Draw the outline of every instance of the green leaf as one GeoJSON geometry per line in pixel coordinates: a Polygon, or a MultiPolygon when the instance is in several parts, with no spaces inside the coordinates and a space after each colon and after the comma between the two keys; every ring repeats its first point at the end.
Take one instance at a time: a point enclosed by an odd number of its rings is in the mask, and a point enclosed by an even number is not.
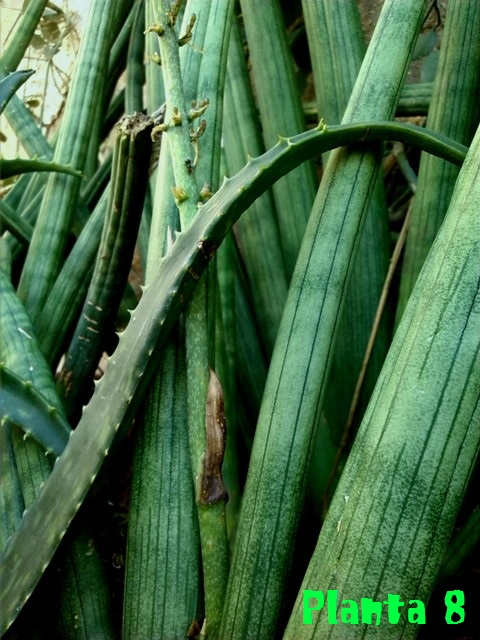
{"type": "Polygon", "coordinates": [[[435,31],[427,31],[419,35],[412,58],[412,60],[416,60],[428,56],[432,52],[435,46],[437,37],[435,31]]]}
{"type": "Polygon", "coordinates": [[[0,158],[0,175],[1,179],[6,179],[21,174],[25,173],[43,171],[64,173],[78,177],[82,176],[81,172],[76,170],[72,167],[59,164],[53,162],[49,162],[33,159],[10,159],[0,158]]]}
{"type": "Polygon", "coordinates": [[[335,146],[389,136],[417,143],[458,163],[462,162],[466,149],[442,136],[430,133],[416,126],[395,123],[369,123],[361,125],[341,125],[329,128],[322,127],[279,142],[275,147],[256,159],[251,159],[244,169],[225,182],[217,193],[202,207],[202,215],[197,216],[186,230],[178,234],[172,248],[155,271],[125,331],[121,334],[118,346],[110,360],[107,369],[70,440],[65,452],[58,460],[35,503],[26,513],[18,530],[10,540],[0,561],[0,633],[8,628],[32,592],[96,477],[118,432],[123,432],[132,419],[147,388],[171,331],[213,254],[242,212],[277,179],[306,159],[335,146]],[[33,549],[26,541],[31,539],[32,527],[36,531],[36,545],[33,549]]]}
{"type": "Polygon", "coordinates": [[[69,440],[71,429],[68,423],[60,416],[58,412],[30,382],[20,378],[4,366],[0,365],[0,413],[2,426],[8,421],[22,428],[26,435],[30,435],[43,445],[47,451],[60,456],[69,440]]]}
{"type": "Polygon", "coordinates": [[[9,100],[24,83],[34,74],[34,70],[24,70],[11,73],[0,81],[0,114],[2,113],[9,100]]]}
{"type": "MultiPolygon", "coordinates": [[[[317,614],[313,625],[302,625],[303,591],[314,585],[317,590],[331,589],[332,577],[340,599],[347,597],[355,601],[368,594],[380,599],[389,593],[402,594],[402,600],[428,601],[437,577],[456,516],[478,455],[480,439],[480,248],[478,241],[480,230],[480,128],[458,178],[448,212],[411,295],[323,525],[284,637],[304,640],[318,638],[342,639],[352,636],[330,626],[325,612],[317,614]]],[[[380,638],[415,638],[417,625],[410,625],[404,610],[398,624],[384,626],[380,638]]],[[[362,638],[377,637],[374,626],[365,626],[362,638]]]]}

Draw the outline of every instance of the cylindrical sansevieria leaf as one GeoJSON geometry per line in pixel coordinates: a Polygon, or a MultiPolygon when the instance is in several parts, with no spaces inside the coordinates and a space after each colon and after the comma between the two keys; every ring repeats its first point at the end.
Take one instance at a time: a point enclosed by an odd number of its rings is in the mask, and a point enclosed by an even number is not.
{"type": "Polygon", "coordinates": [[[37,156],[47,160],[51,160],[53,156],[52,148],[43,135],[32,114],[20,99],[15,94],[8,103],[5,109],[5,114],[12,129],[30,157],[37,156]]]}
{"type": "Polygon", "coordinates": [[[236,373],[238,369],[237,350],[237,332],[235,308],[236,294],[235,265],[235,247],[232,233],[225,238],[222,248],[217,253],[216,261],[217,273],[217,295],[215,329],[216,330],[215,359],[216,372],[221,384],[225,400],[224,405],[225,419],[228,426],[228,437],[226,443],[224,461],[222,472],[228,495],[225,515],[230,546],[234,537],[240,504],[241,494],[239,478],[238,433],[238,416],[237,411],[240,400],[240,396],[236,382],[236,373]]]}
{"type": "MultiPolygon", "coordinates": [[[[272,195],[269,191],[256,201],[236,225],[235,234],[248,276],[255,313],[266,352],[270,356],[273,348],[287,294],[288,286],[281,245],[277,217],[272,195]]],[[[225,90],[223,139],[227,166],[230,176],[245,164],[249,156],[254,157],[260,155],[263,147],[251,88],[238,25],[234,23],[230,40],[225,90]]]]}
{"type": "MultiPolygon", "coordinates": [[[[480,103],[478,99],[480,88],[480,3],[476,0],[451,0],[448,5],[445,26],[442,36],[438,67],[432,91],[432,97],[426,125],[431,130],[440,132],[468,145],[480,119],[480,103]]],[[[458,176],[458,168],[426,154],[422,154],[418,178],[418,186],[413,204],[401,277],[397,317],[399,321],[419,273],[444,218],[458,176]]]]}
{"type": "Polygon", "coordinates": [[[366,48],[363,35],[358,4],[355,0],[348,0],[341,2],[330,2],[326,0],[302,0],[302,4],[315,84],[315,93],[318,119],[323,118],[331,125],[341,121],[358,73],[366,48]]]}
{"type": "Polygon", "coordinates": [[[128,276],[136,241],[148,178],[148,171],[151,148],[151,133],[154,123],[150,117],[138,113],[122,118],[115,128],[115,146],[109,199],[102,237],[98,252],[94,271],[82,312],[66,355],[62,370],[57,379],[57,387],[65,405],[67,416],[72,417],[78,412],[88,397],[88,388],[92,381],[96,366],[105,347],[105,341],[113,331],[114,323],[128,276]]]}
{"type": "MultiPolygon", "coordinates": [[[[159,49],[158,38],[156,34],[147,30],[145,33],[145,58],[146,66],[145,70],[146,82],[146,104],[148,113],[154,113],[163,104],[165,99],[161,66],[158,64],[159,56],[159,49]],[[153,61],[155,57],[158,61],[153,61]]],[[[154,24],[155,21],[152,0],[145,0],[145,25],[146,29],[154,24]]]]}
{"type": "MultiPolygon", "coordinates": [[[[6,74],[15,71],[26,51],[41,18],[47,4],[47,0],[39,0],[35,2],[31,2],[26,6],[18,26],[10,40],[9,44],[5,47],[0,58],[0,79],[6,74]]],[[[35,123],[32,116],[21,100],[15,95],[11,95],[5,106],[5,93],[0,90],[0,113],[6,108],[6,115],[18,138],[23,137],[26,149],[30,148],[30,139],[38,133],[37,143],[41,139],[40,145],[44,144],[41,152],[37,151],[38,155],[50,158],[48,146],[35,123]],[[19,114],[26,117],[21,125],[19,114]],[[14,124],[10,121],[13,115],[14,124]],[[33,129],[34,135],[29,137],[33,129]],[[24,125],[27,120],[27,126],[24,125]],[[45,149],[47,153],[43,153],[45,149]]],[[[34,72],[30,71],[21,71],[15,74],[11,73],[6,80],[6,84],[10,84],[17,77],[28,77],[34,72]]],[[[29,184],[31,176],[27,176],[24,185],[29,184]]],[[[0,171],[2,178],[6,177],[4,173],[0,171]]],[[[4,90],[4,82],[2,81],[1,85],[4,90]]],[[[7,94],[12,93],[8,90],[7,94]]]]}
{"type": "MultiPolygon", "coordinates": [[[[128,63],[128,48],[133,26],[135,21],[139,2],[128,0],[118,0],[115,4],[115,16],[112,23],[109,37],[111,40],[111,44],[108,56],[108,69],[105,76],[104,89],[104,94],[102,98],[105,102],[101,107],[103,117],[105,117],[108,104],[113,102],[113,94],[119,78],[123,74],[128,63]]],[[[133,111],[131,114],[126,113],[126,115],[133,115],[133,111]]]]}
{"type": "Polygon", "coordinates": [[[418,623],[425,620],[425,611],[462,498],[480,448],[480,196],[480,133],[479,129],[458,180],[447,215],[412,294],[382,370],[369,406],[338,486],[290,619],[285,638],[374,638],[381,627],[381,638],[414,638],[419,630],[418,623]],[[390,594],[395,594],[405,603],[395,624],[388,624],[386,606],[379,627],[371,624],[347,625],[342,610],[341,600],[352,600],[359,604],[362,597],[384,602],[390,594]],[[334,597],[337,604],[320,609],[323,594],[327,603],[328,590],[339,592],[334,597]]]}
{"type": "MultiPolygon", "coordinates": [[[[219,181],[221,124],[223,109],[223,89],[230,27],[233,14],[233,3],[215,0],[209,2],[190,0],[186,6],[181,30],[176,30],[179,6],[160,1],[154,4],[166,95],[165,136],[171,156],[174,182],[169,184],[164,180],[164,187],[173,191],[183,230],[197,214],[197,204],[200,199],[200,185],[207,185],[207,191],[217,189],[219,181]],[[183,61],[178,45],[190,41],[192,46],[185,50],[183,61]]],[[[213,338],[215,307],[211,304],[213,280],[208,272],[193,297],[186,318],[186,346],[188,387],[188,414],[192,467],[200,527],[207,626],[213,632],[219,622],[226,586],[229,559],[227,541],[224,498],[207,504],[200,501],[200,493],[202,460],[208,453],[207,431],[205,417],[206,400],[208,396],[209,366],[214,367],[213,338]]]]}
{"type": "MultiPolygon", "coordinates": [[[[396,114],[398,117],[407,116],[427,115],[432,93],[432,82],[410,82],[403,85],[402,92],[397,107],[396,114]]],[[[314,101],[307,101],[303,103],[305,115],[309,121],[310,119],[318,120],[320,116],[316,107],[314,101]]]]}
{"type": "Polygon", "coordinates": [[[29,45],[40,20],[48,3],[48,0],[38,0],[35,2],[29,2],[24,9],[20,23],[9,43],[4,49],[0,58],[0,68],[7,73],[15,70],[21,62],[26,50],[29,45]]]}
{"type": "Polygon", "coordinates": [[[454,534],[450,540],[442,560],[441,573],[442,578],[453,576],[459,573],[462,569],[469,557],[474,551],[478,544],[480,539],[480,506],[477,504],[469,514],[460,527],[454,534]]]}
{"type": "Polygon", "coordinates": [[[55,283],[48,297],[42,314],[35,329],[42,350],[50,364],[56,364],[65,347],[65,340],[73,328],[72,325],[76,320],[81,310],[89,286],[102,233],[103,222],[107,207],[109,188],[102,195],[83,230],[65,262],[55,283]]]}
{"type": "Polygon", "coordinates": [[[0,423],[0,461],[2,472],[2,482],[0,486],[0,550],[4,548],[8,539],[13,535],[22,517],[25,507],[21,484],[17,468],[13,446],[12,437],[12,431],[15,427],[10,424],[5,424],[2,419],[0,423]]]}
{"type": "MultiPolygon", "coordinates": [[[[229,37],[233,16],[233,2],[190,0],[186,5],[181,32],[187,33],[193,23],[191,45],[180,49],[183,85],[186,104],[193,104],[190,112],[192,145],[190,155],[182,161],[188,165],[190,160],[189,171],[194,175],[198,188],[214,193],[218,189],[220,181],[221,136],[223,117],[223,98],[229,37]]],[[[202,389],[203,398],[201,404],[205,404],[206,391],[209,379],[208,363],[214,364],[213,334],[211,329],[214,325],[215,309],[211,307],[215,293],[215,276],[210,267],[207,281],[201,282],[192,302],[193,307],[188,315],[196,316],[192,328],[187,316],[187,357],[190,364],[196,359],[199,368],[194,372],[189,369],[188,378],[196,381],[194,386],[202,389]],[[199,332],[191,342],[188,333],[195,333],[201,323],[205,323],[206,334],[202,337],[199,332]],[[196,347],[197,351],[203,350],[203,356],[194,355],[188,344],[200,340],[196,347]],[[205,338],[209,344],[203,344],[205,338]],[[205,287],[203,293],[198,293],[205,287]]],[[[198,440],[194,437],[191,444],[194,451],[193,456],[198,462],[205,435],[198,440]]],[[[204,412],[200,411],[201,419],[197,421],[204,433],[204,412]]],[[[184,229],[188,219],[181,218],[181,225],[184,229]]],[[[199,401],[191,398],[190,405],[199,401]]],[[[175,154],[173,147],[170,151],[175,154]]]]}
{"type": "MultiPolygon", "coordinates": [[[[275,143],[279,135],[284,136],[291,135],[305,128],[293,63],[287,40],[279,2],[275,0],[260,3],[256,0],[241,0],[240,4],[245,28],[257,99],[266,147],[270,147],[275,143]]],[[[287,279],[291,278],[317,187],[312,163],[306,163],[276,184],[273,190],[280,232],[280,240],[283,252],[287,279]]]]}
{"type": "MultiPolygon", "coordinates": [[[[223,413],[223,391],[216,375],[215,334],[215,319],[216,261],[213,261],[193,295],[185,320],[187,369],[188,411],[190,449],[198,515],[202,558],[206,633],[214,637],[218,631],[227,584],[230,557],[227,536],[225,505],[228,497],[223,484],[221,469],[225,447],[225,420],[217,416],[219,404],[223,413]],[[214,436],[218,425],[223,429],[223,442],[214,436]],[[213,485],[209,480],[212,473],[217,477],[213,485]]],[[[199,189],[205,186],[213,192],[218,189],[220,182],[221,140],[223,117],[223,100],[228,48],[234,8],[233,0],[190,0],[186,5],[182,28],[187,33],[193,14],[197,17],[192,34],[191,47],[185,49],[185,59],[181,61],[186,103],[201,109],[202,101],[208,101],[208,106],[201,117],[192,121],[193,138],[195,154],[192,167],[199,189]],[[204,133],[195,141],[196,131],[201,131],[204,126],[204,133]],[[188,58],[194,61],[192,70],[188,58]]],[[[197,214],[202,215],[201,207],[197,214]]]]}
{"type": "MultiPolygon", "coordinates": [[[[98,99],[102,95],[101,86],[108,62],[109,39],[108,35],[115,15],[115,1],[105,0],[101,3],[92,3],[88,21],[68,99],[53,160],[61,164],[71,164],[81,171],[86,160],[90,134],[98,99]]],[[[80,187],[80,178],[53,173],[48,181],[39,215],[19,286],[19,294],[35,324],[63,261],[65,248],[73,220],[80,187]]]]}
{"type": "MultiPolygon", "coordinates": [[[[55,637],[61,640],[84,640],[88,639],[117,640],[118,636],[112,613],[110,585],[108,585],[105,573],[104,561],[99,552],[96,538],[92,535],[91,525],[82,523],[65,541],[53,571],[52,590],[47,592],[49,604],[53,595],[57,604],[55,612],[55,637]]],[[[53,637],[53,629],[48,629],[53,637]]]]}
{"type": "MultiPolygon", "coordinates": [[[[170,338],[150,385],[138,419],[138,433],[135,444],[129,519],[123,613],[123,637],[127,640],[185,636],[194,620],[202,616],[203,602],[200,544],[189,448],[184,332],[179,330],[170,338]]],[[[159,260],[169,251],[179,226],[178,213],[172,196],[173,175],[166,136],[162,136],[161,157],[157,174],[157,187],[152,208],[152,221],[146,266],[146,287],[150,285],[159,260]]],[[[151,61],[147,70],[148,102],[154,101],[161,84],[161,68],[153,68],[155,63],[151,61]]],[[[147,51],[152,49],[158,38],[157,34],[147,32],[147,51]]],[[[153,15],[154,3],[147,0],[147,19],[153,15]]],[[[153,26],[153,19],[146,28],[153,26]]]]}
{"type": "Polygon", "coordinates": [[[193,620],[200,616],[202,609],[201,568],[199,535],[188,443],[185,358],[183,341],[184,337],[180,331],[166,348],[155,378],[150,388],[139,419],[139,431],[135,445],[129,517],[123,619],[123,639],[128,640],[149,640],[153,638],[185,637],[193,620]]]}
{"type": "MultiPolygon", "coordinates": [[[[220,635],[236,638],[254,637],[259,640],[273,637],[278,630],[292,554],[303,498],[306,473],[315,427],[318,421],[345,295],[368,206],[378,174],[379,148],[374,146],[368,153],[343,151],[332,154],[321,183],[309,220],[291,284],[270,367],[257,426],[240,516],[220,635]]],[[[346,122],[365,117],[391,117],[394,113],[413,47],[425,13],[427,2],[412,0],[401,2],[386,1],[365,57],[344,117],[346,122]],[[392,61],[387,67],[383,62],[386,58],[392,61]]]]}
{"type": "MultiPolygon", "coordinates": [[[[348,418],[355,387],[361,368],[389,263],[390,244],[387,209],[382,181],[378,179],[366,218],[337,337],[330,376],[317,431],[310,470],[309,489],[318,510],[329,501],[332,480],[336,477],[334,467],[348,418]]],[[[366,50],[357,1],[333,2],[329,0],[304,0],[303,7],[313,69],[318,114],[331,124],[341,121],[366,50]]],[[[383,321],[362,393],[359,411],[364,410],[387,350],[387,325],[383,321]]],[[[328,162],[328,154],[323,154],[323,162],[328,162]]]]}
{"type": "MultiPolygon", "coordinates": [[[[33,231],[31,226],[21,218],[13,208],[4,200],[0,200],[0,220],[2,231],[5,230],[9,231],[19,242],[25,245],[28,245],[33,231]]],[[[10,251],[10,247],[6,239],[7,238],[2,238],[3,243],[10,251]]]]}
{"type": "MultiPolygon", "coordinates": [[[[132,114],[143,110],[143,88],[145,76],[145,68],[144,64],[145,54],[145,0],[139,0],[134,9],[135,12],[129,42],[127,58],[127,77],[125,93],[125,109],[127,114],[132,114]]],[[[152,111],[158,109],[161,105],[157,105],[152,111]]]]}

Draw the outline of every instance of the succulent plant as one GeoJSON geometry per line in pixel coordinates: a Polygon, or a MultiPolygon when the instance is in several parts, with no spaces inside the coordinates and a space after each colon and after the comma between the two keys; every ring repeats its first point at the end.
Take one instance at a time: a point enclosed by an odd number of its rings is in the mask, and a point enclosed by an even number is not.
{"type": "MultiPolygon", "coordinates": [[[[323,609],[311,624],[303,624],[304,592],[338,590],[342,599],[385,598],[389,592],[426,602],[432,593],[476,458],[479,443],[480,335],[479,268],[480,141],[474,105],[479,80],[445,72],[461,54],[463,68],[478,69],[480,9],[473,0],[450,0],[430,109],[447,110],[458,82],[461,115],[452,130],[443,118],[426,127],[394,119],[410,59],[429,4],[426,0],[386,0],[365,56],[357,4],[310,0],[302,3],[317,95],[319,124],[304,133],[302,103],[279,3],[240,2],[260,117],[255,108],[232,0],[134,0],[93,2],[57,139],[48,142],[14,93],[25,77],[14,74],[48,3],[27,4],[15,38],[0,59],[0,100],[20,137],[23,129],[35,159],[0,202],[2,219],[0,388],[2,485],[0,491],[0,632],[22,633],[22,607],[55,582],[52,566],[58,571],[56,631],[59,636],[117,638],[118,628],[92,510],[109,469],[121,463],[120,444],[132,427],[134,445],[121,637],[277,638],[355,637],[361,627],[333,625],[323,609]],[[395,140],[436,158],[435,181],[419,188],[442,192],[444,222],[432,247],[415,239],[425,262],[415,287],[402,283],[401,320],[393,340],[385,329],[359,408],[355,389],[374,319],[390,256],[390,239],[380,171],[386,141],[395,140]],[[103,166],[95,166],[114,81],[126,67],[125,114],[112,128],[113,150],[103,166]],[[141,294],[127,278],[132,261],[143,265],[141,294]],[[317,546],[301,550],[305,533],[306,511],[317,546]],[[349,455],[345,451],[354,414],[359,428],[349,455]],[[148,115],[143,114],[144,52],[150,56],[145,93],[148,115]],[[319,186],[312,161],[323,156],[324,167],[319,186]],[[351,60],[342,62],[338,47],[349,40],[351,60]],[[291,590],[290,577],[295,562],[303,563],[291,590]],[[95,371],[103,357],[105,371],[97,381],[95,371]]],[[[415,637],[418,628],[404,614],[384,637],[415,637]]],[[[366,637],[376,634],[375,624],[360,629],[366,637]]],[[[392,318],[397,301],[388,302],[392,318]]]]}

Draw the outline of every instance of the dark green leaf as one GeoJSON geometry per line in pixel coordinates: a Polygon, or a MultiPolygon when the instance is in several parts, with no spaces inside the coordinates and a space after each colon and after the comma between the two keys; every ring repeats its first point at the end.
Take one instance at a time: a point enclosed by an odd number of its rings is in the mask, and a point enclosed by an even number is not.
{"type": "Polygon", "coordinates": [[[6,105],[10,99],[16,92],[24,82],[34,74],[34,70],[24,70],[11,73],[0,81],[0,113],[2,113],[6,105]]]}

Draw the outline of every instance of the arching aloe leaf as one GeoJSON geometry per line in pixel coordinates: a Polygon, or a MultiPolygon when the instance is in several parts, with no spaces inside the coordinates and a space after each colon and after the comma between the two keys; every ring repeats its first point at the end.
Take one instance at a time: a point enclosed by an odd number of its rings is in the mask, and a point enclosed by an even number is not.
{"type": "Polygon", "coordinates": [[[25,173],[43,171],[64,173],[79,177],[83,174],[71,167],[52,162],[48,162],[34,159],[22,159],[18,158],[14,159],[10,159],[0,158],[0,176],[2,180],[17,175],[25,173]]]}
{"type": "Polygon", "coordinates": [[[0,80],[0,115],[10,99],[27,79],[34,75],[34,70],[24,70],[11,73],[0,80]]]}
{"type": "Polygon", "coordinates": [[[21,379],[4,366],[0,365],[0,420],[2,425],[7,421],[14,423],[24,431],[26,436],[32,436],[49,452],[55,455],[60,456],[68,442],[71,432],[69,424],[60,416],[56,410],[46,399],[30,382],[21,379]]]}
{"type": "Polygon", "coordinates": [[[346,125],[327,127],[322,123],[314,130],[289,138],[281,138],[278,144],[261,156],[250,160],[244,169],[225,181],[220,189],[201,209],[188,228],[178,235],[170,251],[159,265],[120,339],[106,370],[69,441],[35,503],[26,513],[18,530],[7,544],[0,563],[0,634],[9,627],[33,591],[100,470],[116,436],[129,426],[161,357],[162,350],[179,315],[187,304],[202,273],[233,224],[252,202],[277,180],[302,162],[335,147],[366,141],[394,139],[414,144],[461,165],[467,150],[462,145],[413,125],[387,122],[346,125]],[[31,545],[31,532],[35,532],[36,545],[31,545]]]}

